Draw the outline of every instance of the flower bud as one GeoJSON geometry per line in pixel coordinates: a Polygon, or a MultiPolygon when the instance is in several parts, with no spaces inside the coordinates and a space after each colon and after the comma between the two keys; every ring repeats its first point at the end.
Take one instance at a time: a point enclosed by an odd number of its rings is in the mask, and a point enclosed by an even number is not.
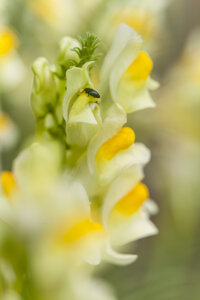
{"type": "Polygon", "coordinates": [[[53,107],[54,109],[57,99],[57,86],[56,79],[51,69],[51,67],[49,63],[46,59],[42,57],[37,59],[34,63],[32,67],[34,75],[34,85],[31,97],[31,104],[36,117],[42,117],[46,115],[53,107]]]}
{"type": "Polygon", "coordinates": [[[78,47],[79,47],[79,45],[78,41],[69,37],[65,37],[61,40],[60,44],[60,48],[58,60],[58,63],[63,66],[67,68],[72,64],[72,62],[76,63],[79,62],[79,58],[78,54],[74,51],[73,52],[73,48],[78,47]]]}

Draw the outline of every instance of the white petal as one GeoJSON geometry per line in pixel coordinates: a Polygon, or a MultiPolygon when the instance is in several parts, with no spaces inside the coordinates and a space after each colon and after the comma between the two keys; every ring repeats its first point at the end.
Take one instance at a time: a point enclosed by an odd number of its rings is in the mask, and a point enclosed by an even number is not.
{"type": "Polygon", "coordinates": [[[142,168],[140,165],[134,165],[126,170],[114,181],[113,181],[108,190],[104,199],[102,210],[102,214],[103,224],[107,229],[109,220],[110,213],[112,209],[118,201],[122,198],[132,189],[133,189],[136,184],[141,181],[143,177],[143,173],[142,168]]]}
{"type": "Polygon", "coordinates": [[[110,224],[110,229],[111,243],[116,246],[120,246],[139,239],[157,234],[159,232],[158,231],[155,225],[149,220],[148,215],[148,214],[141,210],[131,216],[126,216],[120,220],[119,219],[117,223],[110,224]]]}
{"type": "Polygon", "coordinates": [[[121,86],[118,91],[118,102],[120,103],[127,113],[131,113],[140,110],[150,107],[155,107],[155,104],[148,90],[146,85],[143,87],[138,89],[134,89],[129,86],[126,87],[128,88],[125,88],[121,86]]]}
{"type": "Polygon", "coordinates": [[[24,65],[16,53],[13,55],[9,56],[9,58],[0,62],[0,87],[4,89],[8,89],[16,87],[24,78],[26,74],[26,70],[24,65]]]}
{"type": "Polygon", "coordinates": [[[89,104],[88,104],[77,114],[73,114],[73,115],[69,117],[69,123],[79,123],[83,122],[85,123],[92,124],[96,125],[97,123],[97,122],[95,118],[91,108],[89,104]]]}
{"type": "Polygon", "coordinates": [[[157,204],[153,201],[153,200],[149,199],[143,204],[143,207],[148,213],[152,215],[157,214],[159,209],[158,208],[157,204]]]}
{"type": "Polygon", "coordinates": [[[126,121],[126,115],[124,110],[117,104],[113,104],[108,111],[105,117],[105,119],[101,127],[92,139],[88,147],[87,156],[88,162],[88,166],[91,173],[93,174],[95,169],[95,162],[96,154],[99,149],[104,142],[105,142],[118,132],[126,121]]]}
{"type": "Polygon", "coordinates": [[[101,76],[104,86],[109,80],[110,90],[111,94],[114,101],[117,101],[117,89],[120,80],[122,76],[125,71],[131,64],[137,56],[142,44],[142,38],[138,35],[134,29],[122,23],[119,27],[117,32],[113,43],[111,48],[106,57],[102,69],[101,76]]]}
{"type": "Polygon", "coordinates": [[[112,181],[115,178],[126,169],[130,167],[135,164],[145,164],[149,162],[150,158],[150,151],[142,144],[136,143],[132,145],[132,146],[125,150],[121,151],[112,159],[106,164],[102,168],[101,172],[96,172],[99,180],[102,185],[105,185],[112,181]]]}
{"type": "Polygon", "coordinates": [[[11,205],[9,204],[8,200],[7,200],[3,197],[0,196],[0,220],[5,221],[3,222],[9,223],[11,221],[12,209],[11,205]]]}
{"type": "Polygon", "coordinates": [[[87,64],[82,68],[73,67],[66,72],[67,91],[63,101],[63,116],[66,121],[68,120],[68,112],[70,104],[73,99],[73,98],[79,91],[87,86],[87,85],[92,86],[92,84],[90,80],[87,68],[88,68],[89,64],[87,64]]]}
{"type": "Polygon", "coordinates": [[[127,265],[132,263],[136,260],[138,256],[137,255],[125,254],[121,254],[112,249],[110,245],[107,245],[106,251],[104,259],[109,262],[118,265],[127,265]]]}
{"type": "MultiPolygon", "coordinates": [[[[112,292],[107,284],[99,280],[97,280],[93,278],[89,278],[87,274],[85,274],[85,273],[81,275],[79,271],[79,274],[72,274],[72,276],[70,276],[71,283],[69,288],[73,289],[73,295],[75,296],[74,300],[116,300],[116,298],[114,297],[112,292]]],[[[72,299],[67,297],[66,299],[72,299]]]]}
{"type": "Polygon", "coordinates": [[[155,89],[159,88],[160,84],[156,81],[150,77],[147,79],[147,87],[151,90],[157,90],[155,89]]]}
{"type": "MultiPolygon", "coordinates": [[[[12,147],[16,142],[18,138],[19,134],[17,127],[15,125],[11,119],[9,119],[9,124],[8,124],[3,128],[0,129],[0,151],[1,151],[8,148],[12,147]]],[[[1,110],[0,112],[0,118],[1,116],[1,110]]]]}

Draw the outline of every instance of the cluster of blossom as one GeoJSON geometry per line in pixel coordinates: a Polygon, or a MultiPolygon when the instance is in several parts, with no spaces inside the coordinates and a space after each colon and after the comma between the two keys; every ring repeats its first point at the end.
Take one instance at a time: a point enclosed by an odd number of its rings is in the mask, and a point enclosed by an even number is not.
{"type": "MultiPolygon", "coordinates": [[[[118,25],[121,23],[127,24],[136,30],[144,38],[145,46],[149,49],[154,49],[157,44],[155,42],[160,35],[160,30],[163,29],[163,12],[169,1],[165,0],[159,1],[155,3],[151,0],[128,0],[123,2],[119,1],[85,0],[35,0],[21,1],[21,19],[22,25],[17,32],[13,26],[15,23],[14,16],[19,12],[19,3],[14,1],[9,1],[1,0],[0,9],[0,89],[9,97],[8,91],[22,83],[28,73],[23,62],[28,58],[32,59],[32,54],[30,50],[37,46],[43,48],[42,40],[46,40],[47,30],[51,29],[54,33],[54,39],[61,34],[77,34],[88,28],[98,34],[104,42],[104,46],[109,46],[118,25]],[[18,50],[19,43],[26,51],[20,56],[18,50]],[[30,33],[33,36],[31,40],[26,40],[30,33]],[[45,30],[45,24],[48,26],[45,30]],[[27,27],[30,32],[26,31],[27,27]],[[31,47],[27,46],[32,43],[31,47]],[[89,23],[86,21],[90,19],[89,23]]],[[[16,126],[8,115],[3,110],[0,98],[0,151],[9,147],[15,144],[18,136],[16,126]]],[[[17,97],[22,99],[24,92],[17,97]]],[[[24,98],[22,107],[26,105],[25,98],[24,98]]],[[[28,75],[26,79],[28,85],[29,81],[28,75]]]]}
{"type": "Polygon", "coordinates": [[[88,300],[115,299],[105,284],[91,279],[92,266],[99,265],[103,260],[124,266],[136,260],[137,255],[121,253],[120,247],[132,241],[158,233],[157,229],[148,217],[157,211],[155,203],[149,199],[149,191],[143,181],[143,168],[150,158],[150,152],[144,145],[135,142],[135,133],[131,128],[124,126],[127,121],[127,114],[155,105],[148,91],[155,89],[158,85],[150,76],[153,65],[151,58],[143,49],[143,39],[131,28],[126,25],[120,25],[112,45],[103,62],[98,87],[93,82],[94,65],[97,58],[95,51],[99,43],[95,36],[87,34],[86,38],[77,40],[67,37],[61,39],[59,55],[54,64],[50,64],[46,58],[38,58],[33,65],[34,80],[31,103],[36,119],[36,135],[30,146],[23,150],[15,160],[12,172],[4,171],[1,175],[0,218],[0,230],[1,234],[0,249],[1,256],[0,275],[3,281],[1,292],[3,299],[69,299],[88,300]]]}

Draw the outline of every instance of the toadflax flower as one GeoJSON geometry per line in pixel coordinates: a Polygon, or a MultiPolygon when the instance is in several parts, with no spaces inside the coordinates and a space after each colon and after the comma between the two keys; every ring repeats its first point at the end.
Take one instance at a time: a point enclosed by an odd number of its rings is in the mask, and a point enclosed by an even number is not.
{"type": "Polygon", "coordinates": [[[4,149],[11,147],[16,141],[18,134],[16,127],[13,122],[7,114],[1,111],[0,112],[0,152],[4,149]]]}
{"type": "Polygon", "coordinates": [[[14,277],[8,280],[3,270],[2,275],[6,283],[5,294],[9,289],[26,299],[27,293],[52,299],[115,299],[108,288],[92,280],[92,270],[89,266],[97,266],[103,261],[109,261],[116,264],[128,264],[136,259],[137,255],[121,253],[119,247],[137,239],[158,233],[157,229],[148,217],[157,211],[157,207],[150,198],[148,189],[143,182],[143,168],[150,158],[150,152],[144,145],[135,142],[135,131],[125,125],[127,113],[155,105],[148,92],[153,83],[150,73],[153,66],[150,57],[141,50],[143,40],[134,30],[125,25],[120,25],[113,44],[104,61],[99,86],[94,85],[91,75],[91,71],[98,57],[95,51],[99,43],[98,39],[91,33],[77,40],[67,37],[61,41],[59,54],[54,64],[50,64],[45,58],[39,58],[33,65],[34,79],[31,103],[36,119],[36,133],[35,140],[15,158],[12,172],[4,171],[1,175],[0,217],[3,236],[0,245],[2,251],[16,244],[21,250],[15,254],[11,253],[3,258],[14,277]],[[12,261],[23,261],[23,264],[16,264],[12,261]],[[102,296],[97,298],[96,291],[102,296]],[[21,258],[26,256],[26,262],[21,258]],[[23,281],[24,276],[28,281],[23,281]]]}
{"type": "Polygon", "coordinates": [[[129,0],[125,2],[125,3],[121,1],[113,3],[111,0],[96,26],[99,33],[101,37],[103,37],[106,42],[110,44],[109,41],[111,37],[114,33],[116,29],[121,23],[125,24],[129,26],[138,32],[143,38],[145,43],[145,47],[148,47],[148,50],[154,51],[158,47],[155,42],[157,40],[161,38],[163,33],[164,28],[165,14],[166,7],[169,5],[170,1],[168,0],[152,1],[154,0],[129,0]],[[109,28],[109,30],[106,29],[109,28]]]}
{"type": "Polygon", "coordinates": [[[22,80],[25,74],[25,68],[22,62],[17,53],[18,39],[15,33],[9,28],[0,24],[0,88],[3,90],[17,86],[22,80]]]}

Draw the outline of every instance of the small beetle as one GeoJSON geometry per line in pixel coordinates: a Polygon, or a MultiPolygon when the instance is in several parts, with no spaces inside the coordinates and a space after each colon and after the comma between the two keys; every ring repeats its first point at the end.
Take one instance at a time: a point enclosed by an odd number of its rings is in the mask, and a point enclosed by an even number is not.
{"type": "Polygon", "coordinates": [[[90,88],[85,88],[84,91],[89,95],[95,98],[100,98],[100,97],[99,93],[95,90],[90,88]]]}

